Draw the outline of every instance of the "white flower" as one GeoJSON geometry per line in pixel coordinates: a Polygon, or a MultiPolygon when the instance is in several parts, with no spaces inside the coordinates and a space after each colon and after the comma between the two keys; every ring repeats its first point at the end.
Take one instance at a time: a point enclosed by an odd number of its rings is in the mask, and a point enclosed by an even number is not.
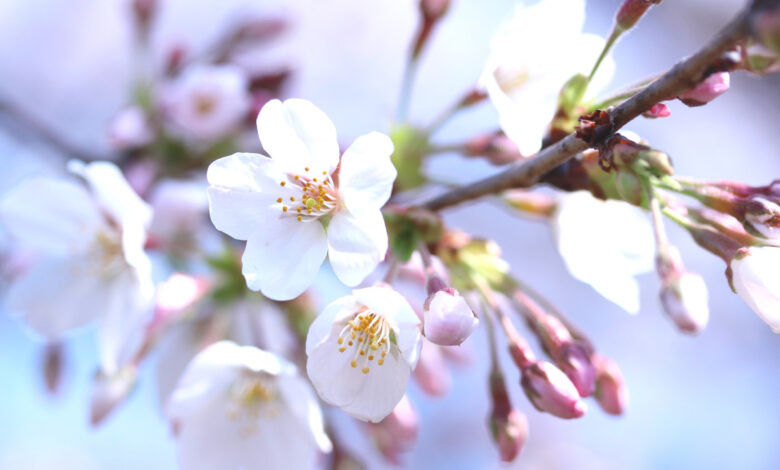
{"type": "MultiPolygon", "coordinates": [[[[530,155],[539,150],[545,131],[556,110],[559,92],[565,83],[577,73],[588,74],[606,42],[597,35],[581,33],[585,10],[585,0],[544,0],[532,6],[520,5],[511,20],[502,26],[492,40],[491,49],[481,81],[499,114],[500,125],[507,136],[515,142],[523,155],[530,155]]],[[[607,57],[588,88],[591,92],[596,91],[607,84],[614,70],[614,63],[607,57]]]]}
{"type": "Polygon", "coordinates": [[[238,153],[215,161],[208,169],[210,216],[216,228],[236,239],[248,241],[241,261],[248,287],[276,300],[292,299],[302,293],[313,281],[327,253],[334,272],[343,283],[353,286],[361,282],[385,256],[388,244],[386,228],[380,209],[389,198],[397,171],[389,160],[394,147],[387,136],[375,132],[359,137],[344,153],[339,163],[339,149],[333,124],[325,114],[308,101],[291,99],[284,102],[273,100],[266,104],[258,115],[257,124],[261,143],[272,158],[255,154],[238,153]],[[334,181],[334,172],[338,166],[337,187],[334,181]]]}
{"type": "Polygon", "coordinates": [[[189,470],[245,470],[304,469],[313,468],[318,451],[330,452],[331,444],[323,428],[323,419],[314,394],[305,379],[298,375],[294,366],[276,355],[248,346],[242,347],[228,341],[221,341],[210,346],[195,357],[185,371],[168,403],[167,414],[178,430],[179,457],[181,468],[189,470]]]}
{"type": "Polygon", "coordinates": [[[150,262],[144,251],[147,227],[151,218],[151,210],[133,191],[116,166],[107,162],[97,162],[86,165],[81,162],[71,162],[68,167],[87,181],[90,190],[73,181],[48,177],[36,177],[23,181],[0,201],[0,219],[9,233],[41,254],[42,258],[10,287],[6,303],[10,311],[23,314],[26,322],[31,328],[49,339],[56,339],[73,329],[94,320],[98,322],[98,342],[103,370],[110,376],[131,359],[140,345],[153,302],[153,288],[150,262]]]}
{"type": "Polygon", "coordinates": [[[193,66],[188,68],[173,82],[168,84],[163,91],[164,112],[170,122],[172,130],[188,138],[199,140],[212,140],[223,136],[234,130],[250,110],[251,100],[248,88],[249,83],[246,73],[235,65],[219,65],[217,66],[193,66]]]}
{"type": "Polygon", "coordinates": [[[478,325],[478,319],[462,295],[452,288],[446,288],[435,292],[425,301],[423,314],[425,338],[438,345],[449,346],[459,345],[468,338],[478,325]]]}
{"type": "Polygon", "coordinates": [[[743,250],[732,259],[730,266],[732,273],[732,284],[735,290],[758,316],[771,327],[775,333],[780,333],[780,248],[774,247],[750,247],[749,249],[743,250]]]}
{"type": "Polygon", "coordinates": [[[641,210],[623,202],[610,200],[602,201],[595,198],[587,192],[582,191],[563,195],[560,199],[552,221],[553,232],[558,250],[572,276],[591,285],[600,294],[630,313],[637,313],[639,309],[639,286],[634,276],[654,269],[654,238],[651,225],[647,217],[641,210]]]}
{"type": "Polygon", "coordinates": [[[328,305],[311,325],[306,339],[307,372],[319,396],[327,403],[340,407],[351,416],[364,421],[379,422],[392,411],[404,394],[411,371],[415,368],[421,349],[420,320],[404,298],[389,287],[377,286],[354,290],[352,295],[343,297],[328,305]]]}

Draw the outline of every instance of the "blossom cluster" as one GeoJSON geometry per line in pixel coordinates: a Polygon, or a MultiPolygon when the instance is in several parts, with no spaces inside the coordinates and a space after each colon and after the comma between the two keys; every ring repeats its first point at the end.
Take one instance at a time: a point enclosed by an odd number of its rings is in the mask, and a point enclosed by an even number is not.
{"type": "MultiPolygon", "coordinates": [[[[0,197],[0,224],[15,242],[0,271],[10,284],[3,294],[5,308],[47,344],[52,366],[46,375],[51,388],[57,387],[62,342],[86,325],[94,325],[100,365],[92,383],[91,421],[99,425],[128,397],[150,355],[156,352],[159,397],[178,444],[182,469],[315,468],[328,461],[334,469],[352,457],[327,406],[354,418],[387,461],[397,463],[415,440],[420,422],[407,391],[411,379],[431,397],[448,393],[451,368],[468,363],[470,337],[482,326],[488,339],[490,413],[487,420],[500,460],[513,461],[520,453],[529,433],[529,421],[513,402],[506,377],[513,372],[531,407],[554,418],[576,419],[586,415],[590,399],[607,414],[621,415],[628,405],[628,390],[619,367],[549,300],[514,274],[495,243],[454,228],[418,199],[421,187],[436,187],[421,163],[438,151],[434,133],[447,119],[481,101],[493,103],[498,130],[445,148],[504,167],[531,161],[569,135],[584,139],[591,147],[540,177],[550,188],[505,189],[494,194],[516,214],[545,222],[569,273],[629,314],[640,312],[638,275],[655,270],[662,285],[656,305],[685,334],[699,333],[709,323],[708,287],[700,275],[688,271],[663,226],[667,219],[684,228],[697,244],[726,262],[726,282],[774,332],[780,332],[780,182],[758,187],[736,182],[704,182],[676,175],[669,156],[629,131],[613,132],[610,111],[648,88],[649,82],[605,95],[616,65],[610,49],[657,1],[624,0],[608,38],[583,32],[585,0],[544,0],[519,7],[495,34],[482,74],[452,109],[427,128],[411,124],[404,111],[388,133],[368,129],[342,150],[335,125],[323,110],[304,98],[279,99],[288,73],[252,73],[232,57],[238,48],[275,38],[286,25],[281,20],[251,19],[220,39],[207,56],[192,56],[178,47],[167,52],[163,71],[138,76],[136,99],[120,110],[105,132],[114,154],[101,160],[71,159],[62,175],[29,177],[0,197]],[[320,308],[317,286],[329,274],[352,291],[320,308]],[[501,352],[511,360],[512,372],[502,366],[501,352]],[[262,153],[241,152],[261,147],[262,153]]],[[[731,72],[766,73],[777,69],[777,44],[765,39],[773,23],[760,17],[754,33],[670,95],[664,95],[641,112],[645,118],[674,118],[664,101],[677,100],[687,106],[704,106],[729,89],[731,72]]],[[[420,0],[421,25],[409,55],[410,76],[434,28],[445,19],[450,1],[420,0]]],[[[140,48],[148,48],[158,2],[133,0],[133,18],[140,48]]],[[[402,102],[410,95],[411,80],[402,91],[402,102]]]]}

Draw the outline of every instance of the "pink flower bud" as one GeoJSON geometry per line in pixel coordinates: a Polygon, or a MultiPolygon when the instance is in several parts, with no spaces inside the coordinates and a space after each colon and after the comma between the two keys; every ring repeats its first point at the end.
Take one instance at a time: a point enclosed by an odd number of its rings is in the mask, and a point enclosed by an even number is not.
{"type": "Polygon", "coordinates": [[[689,272],[685,272],[665,283],[660,294],[662,304],[666,313],[674,322],[681,331],[694,334],[700,332],[707,325],[709,317],[709,311],[707,303],[708,295],[707,288],[701,276],[689,272]]]}
{"type": "Polygon", "coordinates": [[[528,437],[528,422],[526,416],[515,409],[510,409],[508,413],[504,415],[491,415],[489,424],[492,436],[498,447],[501,460],[505,462],[512,462],[518,456],[528,437]]]}
{"type": "Polygon", "coordinates": [[[489,425],[492,436],[498,446],[502,462],[511,462],[517,457],[527,439],[528,433],[528,423],[526,418],[523,414],[512,408],[503,375],[499,372],[493,372],[490,376],[490,393],[492,404],[491,414],[489,418],[489,425]]]}
{"type": "Polygon", "coordinates": [[[578,418],[584,415],[587,410],[587,406],[581,399],[578,391],[570,379],[559,369],[551,363],[544,361],[539,361],[522,370],[521,384],[524,391],[535,408],[542,412],[547,412],[557,417],[564,419],[578,418]]]}
{"type": "Polygon", "coordinates": [[[56,342],[47,344],[44,348],[42,365],[44,378],[47,391],[51,394],[56,394],[60,386],[65,364],[65,351],[61,344],[56,342]]]}
{"type": "Polygon", "coordinates": [[[730,85],[730,76],[728,72],[718,72],[710,75],[696,87],[678,95],[678,99],[688,106],[694,107],[704,105],[713,100],[728,90],[730,85]]]}
{"type": "Polygon", "coordinates": [[[752,231],[765,238],[775,240],[780,239],[780,205],[767,199],[760,197],[754,197],[750,202],[750,207],[746,210],[744,218],[747,223],[746,226],[747,230],[753,229],[752,231]]]}
{"type": "Polygon", "coordinates": [[[644,117],[653,119],[658,118],[662,118],[667,117],[671,115],[671,110],[670,112],[669,107],[662,103],[658,103],[653,105],[650,109],[642,114],[644,117]]]}
{"type": "Polygon", "coordinates": [[[591,349],[587,346],[580,342],[575,341],[565,343],[561,346],[556,356],[555,364],[562,370],[575,386],[580,396],[585,397],[592,395],[595,389],[595,380],[596,372],[591,360],[591,349]]]}
{"type": "Polygon", "coordinates": [[[120,404],[121,404],[133,389],[136,383],[138,371],[136,365],[130,364],[121,369],[115,374],[111,376],[107,376],[104,372],[100,371],[95,376],[92,388],[92,394],[90,406],[90,423],[94,426],[101,424],[104,419],[120,404]]]}
{"type": "Polygon", "coordinates": [[[616,25],[623,30],[627,30],[632,28],[652,5],[660,3],[662,0],[625,0],[618,11],[616,17],[616,25]]]}
{"type": "Polygon", "coordinates": [[[409,450],[416,441],[419,433],[419,419],[408,397],[404,395],[392,412],[379,423],[373,424],[368,424],[375,441],[385,459],[392,463],[401,464],[401,454],[409,450]]]}
{"type": "Polygon", "coordinates": [[[624,382],[622,374],[617,364],[613,361],[605,357],[598,355],[594,355],[594,362],[597,372],[595,397],[602,409],[607,413],[613,415],[620,415],[624,413],[628,404],[628,390],[624,382]]]}
{"type": "Polygon", "coordinates": [[[428,21],[436,21],[442,17],[447,11],[450,5],[450,0],[420,0],[420,8],[424,18],[428,21]]]}
{"type": "Polygon", "coordinates": [[[429,295],[424,304],[423,320],[425,336],[432,342],[444,346],[453,346],[458,345],[465,341],[476,328],[478,324],[478,320],[466,301],[454,288],[444,288],[429,295]]]}

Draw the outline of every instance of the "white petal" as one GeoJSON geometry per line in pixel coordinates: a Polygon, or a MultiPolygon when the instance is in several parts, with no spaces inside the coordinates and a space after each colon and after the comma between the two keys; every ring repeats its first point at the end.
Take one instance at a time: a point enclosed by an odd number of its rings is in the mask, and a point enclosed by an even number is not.
{"type": "Polygon", "coordinates": [[[108,299],[105,284],[96,276],[90,276],[81,259],[42,258],[29,271],[12,283],[6,297],[6,308],[12,313],[23,314],[26,323],[35,331],[50,339],[60,338],[64,334],[77,327],[82,326],[102,313],[108,299]],[[44,288],[46,295],[41,295],[44,288]]]}
{"type": "Polygon", "coordinates": [[[357,394],[361,393],[365,377],[359,369],[351,367],[350,362],[354,355],[350,352],[339,352],[339,346],[334,338],[321,343],[308,354],[307,365],[307,373],[318,395],[326,402],[335,406],[343,406],[352,402],[357,394]]]}
{"type": "Polygon", "coordinates": [[[381,133],[375,132],[358,137],[350,147],[343,153],[339,173],[339,191],[348,210],[352,212],[358,212],[368,209],[380,209],[389,199],[397,172],[390,158],[394,149],[393,144],[389,137],[381,133]]]}
{"type": "Polygon", "coordinates": [[[388,238],[384,220],[380,210],[367,210],[361,213],[355,214],[343,210],[334,215],[328,228],[329,261],[337,277],[345,284],[349,286],[355,286],[365,279],[385,257],[388,246],[388,238]]]}
{"type": "Polygon", "coordinates": [[[748,255],[741,259],[733,259],[730,265],[732,269],[734,287],[736,291],[756,314],[771,327],[774,332],[780,333],[780,248],[770,247],[751,247],[748,255]]]}
{"type": "Polygon", "coordinates": [[[212,162],[207,171],[207,179],[211,186],[208,189],[209,208],[211,219],[217,229],[239,240],[246,240],[255,232],[261,229],[270,222],[268,218],[276,218],[271,207],[278,197],[287,197],[289,190],[279,185],[285,177],[278,164],[269,158],[258,154],[237,153],[212,162]]]}
{"type": "Polygon", "coordinates": [[[310,436],[322,452],[328,452],[332,451],[332,445],[324,429],[324,420],[315,395],[307,381],[297,375],[280,376],[277,380],[280,394],[292,413],[298,420],[301,430],[300,434],[310,436]]]}
{"type": "Polygon", "coordinates": [[[385,418],[395,407],[404,395],[411,372],[410,366],[401,356],[396,348],[391,348],[388,353],[382,366],[373,366],[368,374],[364,374],[356,369],[352,369],[352,374],[362,374],[365,378],[364,384],[359,394],[355,396],[352,402],[341,407],[345,412],[358,419],[365,421],[378,422],[385,418]]]}
{"type": "Polygon", "coordinates": [[[260,290],[266,296],[275,300],[288,300],[296,297],[312,284],[327,252],[327,240],[324,229],[318,221],[300,222],[293,218],[285,218],[268,223],[264,230],[254,234],[248,238],[246,247],[242,259],[242,271],[246,279],[248,287],[253,290],[260,290]]]}
{"type": "MultiPolygon", "coordinates": [[[[330,337],[336,329],[339,330],[344,326],[340,324],[343,320],[357,312],[359,305],[353,296],[344,296],[332,302],[314,319],[309,328],[306,340],[306,354],[309,355],[318,346],[330,337]]],[[[339,331],[335,331],[336,337],[339,331]]]]}
{"type": "Polygon", "coordinates": [[[146,327],[151,319],[153,302],[151,293],[142,285],[135,278],[132,272],[126,272],[113,279],[110,284],[105,287],[108,298],[98,318],[98,325],[97,338],[102,368],[107,375],[111,375],[132,360],[141,347],[145,337],[146,327]]]}
{"type": "Polygon", "coordinates": [[[625,203],[617,201],[599,201],[586,192],[575,192],[562,197],[553,221],[553,231],[558,249],[573,277],[589,284],[602,295],[631,313],[636,313],[639,308],[639,287],[633,275],[652,270],[654,266],[654,242],[651,223],[642,211],[625,203]]]}
{"type": "Polygon", "coordinates": [[[404,297],[392,288],[380,286],[357,289],[352,292],[358,302],[379,313],[384,317],[395,333],[397,345],[411,369],[415,368],[420,352],[422,341],[420,329],[421,321],[404,297]]]}
{"type": "Polygon", "coordinates": [[[298,99],[289,99],[285,101],[272,100],[265,104],[258,115],[257,124],[260,140],[266,152],[284,167],[298,172],[306,166],[313,168],[315,172],[324,171],[332,172],[338,164],[339,150],[335,127],[327,115],[309,101],[298,99]]]}
{"type": "Polygon", "coordinates": [[[77,160],[71,160],[68,164],[68,169],[86,180],[101,207],[109,213],[123,227],[129,220],[147,227],[151,221],[152,213],[150,206],[139,197],[128,183],[121,171],[116,165],[110,162],[100,161],[87,164],[77,160]]]}
{"type": "Polygon", "coordinates": [[[96,232],[102,223],[102,218],[95,203],[85,188],[73,181],[44,177],[34,177],[25,180],[6,194],[0,202],[0,222],[11,235],[20,241],[47,254],[65,255],[82,249],[93,240],[96,232]]]}

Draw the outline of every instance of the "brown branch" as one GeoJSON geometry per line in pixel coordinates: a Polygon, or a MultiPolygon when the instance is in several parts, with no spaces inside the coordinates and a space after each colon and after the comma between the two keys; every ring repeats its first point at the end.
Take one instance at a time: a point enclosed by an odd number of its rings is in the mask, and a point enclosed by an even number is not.
{"type": "MultiPolygon", "coordinates": [[[[609,112],[612,123],[612,132],[616,131],[660,101],[671,98],[684,91],[694,87],[705,78],[710,65],[748,33],[751,16],[756,7],[754,5],[745,9],[720,32],[713,40],[692,56],[681,61],[641,91],[609,112]]],[[[422,204],[421,207],[431,210],[438,210],[511,188],[532,186],[546,173],[588,148],[591,145],[571,134],[555,144],[543,149],[532,158],[512,164],[502,172],[460,188],[451,190],[422,204]]]]}

